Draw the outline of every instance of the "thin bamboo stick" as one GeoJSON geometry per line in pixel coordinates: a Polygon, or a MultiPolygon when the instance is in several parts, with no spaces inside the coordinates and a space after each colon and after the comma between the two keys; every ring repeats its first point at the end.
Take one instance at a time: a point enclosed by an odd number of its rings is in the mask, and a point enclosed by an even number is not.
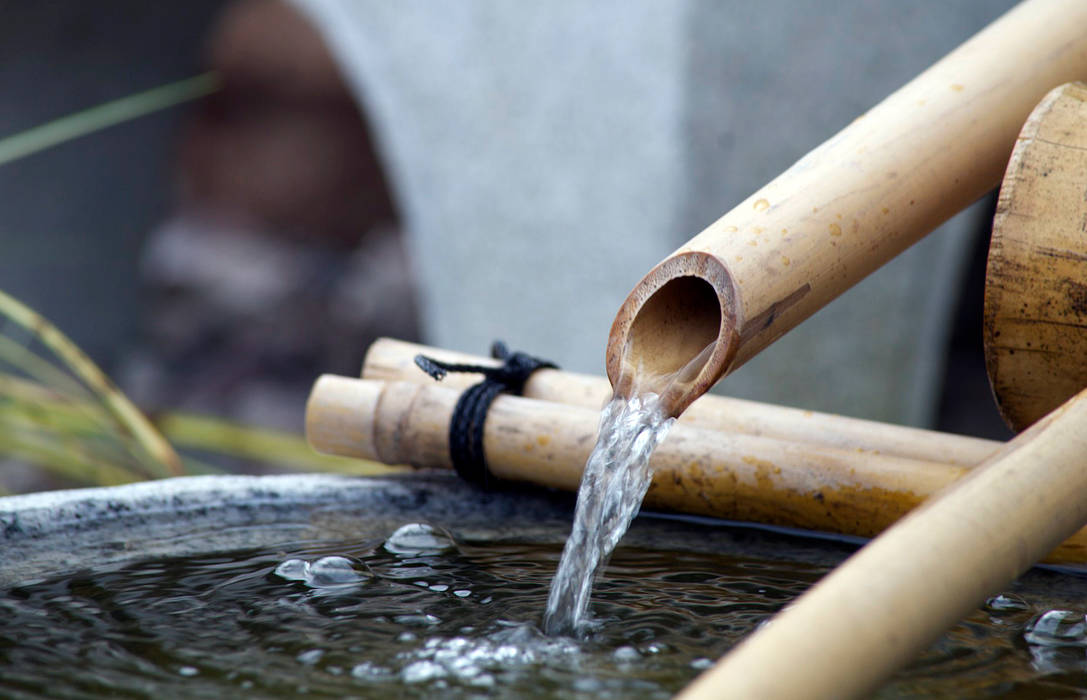
{"type": "Polygon", "coordinates": [[[1009,449],[971,472],[970,476],[906,518],[864,548],[746,640],[680,694],[684,700],[711,698],[758,698],[766,700],[864,696],[990,595],[1004,587],[1062,540],[1087,524],[1087,389],[1009,443],[1009,449]],[[912,604],[905,615],[902,604],[912,604]]]}
{"type": "MultiPolygon", "coordinates": [[[[877,534],[927,498],[967,474],[967,468],[941,463],[696,428],[681,424],[676,425],[651,459],[655,475],[645,500],[647,506],[683,512],[865,536],[877,534]]],[[[448,428],[459,391],[437,385],[358,379],[325,375],[317,381],[307,403],[306,430],[309,443],[320,452],[430,468],[449,468],[448,428]]],[[[598,410],[506,395],[493,402],[485,425],[484,448],[492,472],[498,477],[575,491],[596,435],[598,410]]],[[[1078,533],[1051,554],[1051,562],[1087,562],[1087,531],[1078,533]]]]}
{"type": "Polygon", "coordinates": [[[621,394],[629,393],[634,376],[670,373],[699,358],[687,381],[678,383],[662,398],[676,416],[718,380],[1000,182],[1019,129],[1037,102],[1054,86],[1087,77],[1087,3],[1082,0],[1027,0],[883,101],[707,228],[648,273],[619,309],[609,337],[606,372],[621,394]]]}
{"type": "MultiPolygon", "coordinates": [[[[681,424],[701,429],[747,434],[791,442],[964,466],[974,466],[990,456],[1001,446],[999,442],[854,418],[713,395],[705,395],[694,402],[679,419],[681,424]]],[[[444,361],[487,366],[498,365],[496,360],[385,338],[371,344],[363,363],[362,378],[392,381],[409,381],[428,384],[434,381],[414,364],[414,356],[422,354],[444,361]]],[[[531,376],[524,388],[525,397],[599,410],[612,395],[611,386],[606,378],[542,368],[531,376]]],[[[472,374],[449,374],[442,381],[443,386],[462,389],[480,380],[480,376],[472,374]]]]}

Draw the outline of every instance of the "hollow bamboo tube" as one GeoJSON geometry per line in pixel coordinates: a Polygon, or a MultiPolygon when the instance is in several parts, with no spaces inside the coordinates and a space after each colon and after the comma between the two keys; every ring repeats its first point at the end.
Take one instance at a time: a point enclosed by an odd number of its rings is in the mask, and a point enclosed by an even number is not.
{"type": "MultiPolygon", "coordinates": [[[[701,429],[748,434],[792,442],[965,466],[974,466],[993,454],[1001,446],[999,442],[854,418],[713,395],[705,395],[694,402],[679,419],[681,424],[701,429]]],[[[372,343],[366,354],[362,371],[362,378],[430,384],[434,381],[414,364],[414,356],[423,354],[442,361],[495,367],[499,363],[492,359],[382,337],[372,343]]],[[[612,388],[606,378],[542,368],[529,377],[523,392],[524,397],[599,410],[612,395],[612,388]]],[[[476,374],[449,374],[442,381],[442,386],[463,389],[481,380],[476,374]]]]}
{"type": "MultiPolygon", "coordinates": [[[[933,494],[967,474],[966,467],[702,429],[677,424],[652,457],[653,479],[645,501],[647,507],[863,536],[877,534],[933,494]]],[[[320,452],[430,468],[449,468],[448,427],[459,392],[439,385],[357,379],[325,375],[317,381],[307,403],[306,432],[311,445],[320,452]]],[[[595,441],[598,410],[502,394],[492,404],[485,424],[484,449],[494,476],[572,491],[577,490],[584,465],[595,441]]],[[[1083,531],[1053,552],[1051,562],[1087,562],[1087,533],[1083,531]]]]}
{"type": "Polygon", "coordinates": [[[667,374],[683,367],[709,346],[711,351],[695,364],[688,381],[677,383],[664,399],[677,415],[716,381],[1000,182],[1017,134],[1030,111],[1047,91],[1062,83],[1087,78],[1087,3],[1082,0],[1027,0],[1006,14],[796,163],[651,270],[622,304],[611,330],[607,353],[607,374],[621,394],[629,392],[635,376],[667,374]]]}
{"type": "Polygon", "coordinates": [[[689,700],[724,697],[799,700],[806,698],[845,698],[865,695],[993,593],[1008,584],[1056,544],[1087,522],[1087,389],[1011,442],[1008,450],[972,471],[971,475],[906,518],[857,553],[690,685],[679,697],[689,700]]]}

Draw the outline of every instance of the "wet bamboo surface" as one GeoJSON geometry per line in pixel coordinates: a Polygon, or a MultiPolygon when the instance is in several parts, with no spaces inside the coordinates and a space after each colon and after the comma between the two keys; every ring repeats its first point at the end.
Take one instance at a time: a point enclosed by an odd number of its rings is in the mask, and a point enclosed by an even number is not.
{"type": "MultiPolygon", "coordinates": [[[[695,427],[679,423],[650,460],[655,474],[644,504],[650,508],[870,537],[879,533],[925,500],[966,475],[971,469],[951,464],[695,427]]],[[[439,385],[359,379],[326,375],[316,382],[307,406],[306,428],[308,441],[319,451],[423,468],[450,468],[448,428],[459,391],[439,385]]],[[[575,491],[596,436],[599,410],[502,394],[493,402],[485,425],[484,448],[492,473],[498,478],[575,491]]],[[[1087,532],[1079,532],[1052,552],[1048,560],[1057,563],[1087,563],[1087,532]]]]}
{"type": "Polygon", "coordinates": [[[857,553],[748,638],[680,694],[684,700],[727,697],[793,700],[813,698],[863,697],[989,596],[1006,586],[1064,538],[1082,539],[1087,507],[1087,389],[1013,440],[999,455],[973,470],[968,477],[915,511],[857,553]]]}
{"type": "MultiPolygon", "coordinates": [[[[694,428],[763,437],[801,445],[808,444],[867,454],[890,456],[962,466],[973,466],[991,455],[1001,446],[999,442],[763,403],[714,395],[703,395],[679,418],[680,424],[694,428]]],[[[386,338],[374,342],[367,352],[362,371],[362,378],[431,384],[435,381],[414,365],[414,356],[423,354],[442,361],[497,367],[497,360],[386,338]]],[[[607,378],[543,368],[531,376],[524,387],[525,397],[586,408],[598,411],[613,394],[607,378]]],[[[449,374],[441,382],[441,386],[462,389],[481,380],[478,374],[449,374]]]]}
{"type": "Polygon", "coordinates": [[[987,367],[1001,412],[1012,427],[1020,431],[1045,415],[1087,385],[1087,171],[1087,84],[1072,83],[1053,90],[1039,105],[1025,124],[1008,166],[994,220],[985,290],[984,342],[987,367]]]}

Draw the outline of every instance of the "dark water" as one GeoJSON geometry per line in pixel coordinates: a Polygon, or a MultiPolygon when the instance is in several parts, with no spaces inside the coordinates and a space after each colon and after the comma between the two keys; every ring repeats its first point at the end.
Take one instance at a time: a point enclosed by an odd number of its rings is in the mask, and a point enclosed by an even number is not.
{"type": "MultiPolygon", "coordinates": [[[[584,639],[546,637],[538,630],[561,548],[556,544],[453,542],[440,532],[411,527],[384,541],[299,543],[281,548],[149,561],[37,582],[0,592],[0,696],[5,697],[349,697],[669,697],[708,664],[822,576],[828,567],[811,563],[618,547],[596,588],[591,610],[596,622],[584,639]]],[[[880,693],[884,697],[1062,697],[1080,694],[1087,683],[1086,579],[1044,571],[1031,573],[1003,597],[976,611],[880,693]]],[[[903,615],[925,601],[903,601],[903,615]]]]}

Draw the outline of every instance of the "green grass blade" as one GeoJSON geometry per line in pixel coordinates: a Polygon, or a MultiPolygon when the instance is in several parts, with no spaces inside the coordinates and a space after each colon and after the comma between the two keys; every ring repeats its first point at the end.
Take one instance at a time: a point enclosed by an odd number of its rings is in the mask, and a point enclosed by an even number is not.
{"type": "Polygon", "coordinates": [[[191,78],[161,86],[99,105],[40,125],[10,136],[0,139],[0,166],[5,164],[100,130],[188,101],[208,95],[219,89],[220,81],[217,74],[209,72],[191,78]]]}
{"type": "Polygon", "coordinates": [[[330,472],[355,475],[375,475],[402,472],[403,468],[389,466],[371,461],[323,455],[315,452],[302,437],[294,434],[243,426],[215,418],[175,413],[163,415],[156,420],[157,426],[177,447],[217,453],[269,463],[306,471],[330,472]]]}

